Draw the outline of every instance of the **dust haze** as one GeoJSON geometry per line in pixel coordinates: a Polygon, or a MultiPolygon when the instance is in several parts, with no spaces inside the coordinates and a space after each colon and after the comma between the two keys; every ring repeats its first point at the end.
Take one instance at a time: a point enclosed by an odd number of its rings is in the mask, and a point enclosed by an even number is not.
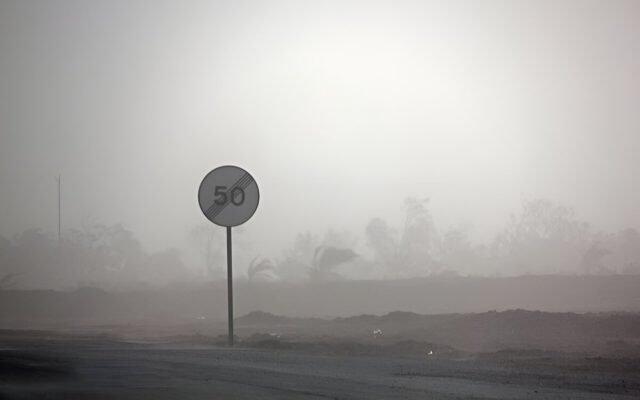
{"type": "MultiPolygon", "coordinates": [[[[19,365],[36,361],[48,366],[34,375],[51,377],[57,395],[129,397],[128,385],[150,388],[142,397],[176,398],[160,390],[162,375],[143,381],[112,374],[94,383],[93,365],[117,366],[138,356],[142,365],[170,365],[175,354],[160,353],[150,361],[146,345],[179,346],[177,356],[192,364],[180,379],[197,381],[203,373],[186,346],[217,355],[206,371],[216,371],[218,393],[237,398],[280,397],[279,387],[252,375],[251,368],[263,368],[282,382],[296,375],[290,397],[373,398],[369,384],[379,384],[379,398],[415,398],[438,392],[444,398],[528,398],[539,391],[546,398],[638,395],[640,252],[640,118],[636,108],[640,102],[640,3],[636,1],[245,1],[0,1],[0,376],[0,398],[40,398],[15,382],[36,380],[19,365]],[[223,351],[227,306],[225,229],[208,222],[198,205],[198,186],[208,172],[221,165],[239,165],[252,175],[260,189],[260,203],[251,220],[233,230],[234,277],[238,342],[252,362],[240,363],[231,349],[223,351]],[[363,368],[360,356],[396,361],[400,367],[363,368]],[[131,358],[112,359],[99,352],[108,347],[131,350],[131,358]],[[487,387],[476,392],[446,379],[481,380],[487,387]],[[350,357],[338,370],[317,354],[350,357]],[[427,367],[405,360],[425,352],[435,363],[427,367]],[[36,354],[23,350],[47,342],[49,347],[36,354]],[[604,369],[616,371],[622,382],[602,376],[604,369]],[[444,382],[415,383],[425,377],[440,376],[444,382]],[[314,386],[318,376],[328,380],[323,390],[314,386]],[[335,381],[341,367],[350,383],[335,381]],[[312,373],[298,365],[318,366],[312,373]],[[513,370],[524,374],[511,382],[513,370]]],[[[200,382],[177,398],[207,398],[210,387],[200,382]]]]}
{"type": "MultiPolygon", "coordinates": [[[[73,232],[122,225],[147,253],[175,251],[186,272],[201,280],[213,269],[224,276],[224,260],[203,262],[195,231],[207,229],[195,197],[199,182],[210,169],[223,164],[239,164],[256,176],[263,194],[259,212],[242,228],[241,275],[256,256],[281,265],[303,235],[311,235],[309,247],[333,241],[360,254],[359,263],[382,264],[375,240],[390,240],[381,247],[425,247],[406,270],[400,265],[339,271],[345,278],[368,279],[431,274],[444,269],[472,275],[586,272],[573,260],[528,260],[521,265],[493,260],[453,263],[446,261],[447,241],[462,241],[463,251],[487,253],[525,210],[539,199],[566,224],[589,223],[585,232],[561,232],[581,236],[580,253],[598,241],[609,247],[624,246],[614,236],[640,225],[637,177],[640,122],[634,107],[639,102],[638,5],[634,2],[522,2],[396,2],[233,2],[83,3],[60,1],[44,3],[2,1],[0,16],[0,133],[1,234],[13,242],[25,232],[37,228],[45,235],[57,232],[57,175],[62,175],[62,235],[72,242],[73,232]],[[421,239],[407,237],[408,201],[421,201],[429,227],[421,239]],[[390,238],[369,238],[374,229],[388,229],[390,238]]],[[[639,260],[617,253],[603,259],[607,269],[618,273],[639,260]]],[[[46,287],[48,282],[24,276],[23,285],[46,287]]],[[[78,283],[70,276],[59,283],[70,287],[78,283]]]]}

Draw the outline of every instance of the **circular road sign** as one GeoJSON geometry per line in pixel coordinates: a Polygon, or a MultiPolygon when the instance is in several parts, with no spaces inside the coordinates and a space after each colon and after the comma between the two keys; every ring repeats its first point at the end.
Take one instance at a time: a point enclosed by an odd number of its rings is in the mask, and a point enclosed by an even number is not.
{"type": "Polygon", "coordinates": [[[243,169],[235,166],[221,166],[209,172],[201,182],[198,193],[198,199],[201,210],[208,219],[218,225],[228,227],[238,226],[250,219],[255,212],[259,202],[259,190],[256,182],[250,174],[243,169]]]}

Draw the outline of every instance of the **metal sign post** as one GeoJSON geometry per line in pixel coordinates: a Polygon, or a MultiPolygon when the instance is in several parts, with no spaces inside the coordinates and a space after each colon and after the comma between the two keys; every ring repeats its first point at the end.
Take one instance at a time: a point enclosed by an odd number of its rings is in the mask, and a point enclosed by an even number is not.
{"type": "Polygon", "coordinates": [[[226,227],[227,255],[227,280],[228,302],[228,342],[231,347],[234,343],[234,337],[233,333],[234,331],[233,308],[233,295],[232,272],[232,240],[231,227],[226,227]]]}
{"type": "Polygon", "coordinates": [[[233,324],[232,245],[232,227],[240,225],[252,217],[256,210],[259,202],[259,190],[257,184],[251,175],[241,168],[234,166],[221,166],[208,173],[201,182],[198,193],[198,199],[200,207],[206,218],[217,225],[226,227],[227,255],[228,324],[228,338],[230,347],[234,345],[233,324]]]}

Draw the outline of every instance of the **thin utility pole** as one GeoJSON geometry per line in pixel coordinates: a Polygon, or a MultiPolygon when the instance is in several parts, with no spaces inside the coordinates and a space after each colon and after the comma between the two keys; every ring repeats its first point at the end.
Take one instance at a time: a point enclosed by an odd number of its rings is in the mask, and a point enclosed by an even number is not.
{"type": "Polygon", "coordinates": [[[61,239],[61,177],[60,175],[55,179],[57,180],[58,188],[58,240],[60,243],[61,239]]]}

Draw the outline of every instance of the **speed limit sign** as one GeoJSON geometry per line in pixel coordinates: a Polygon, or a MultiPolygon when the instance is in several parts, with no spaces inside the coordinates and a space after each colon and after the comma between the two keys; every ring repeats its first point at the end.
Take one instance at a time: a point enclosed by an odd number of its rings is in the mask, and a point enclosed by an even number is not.
{"type": "Polygon", "coordinates": [[[226,227],[228,311],[228,341],[230,346],[234,344],[233,325],[232,240],[231,228],[242,224],[252,217],[256,210],[259,202],[259,190],[255,179],[243,169],[235,166],[221,166],[208,173],[201,182],[198,193],[199,206],[207,219],[220,226],[226,227]]]}
{"type": "Polygon", "coordinates": [[[198,194],[199,204],[202,211],[208,219],[219,226],[230,227],[241,225],[249,219],[256,211],[259,201],[259,189],[253,177],[243,169],[235,166],[221,166],[209,172],[201,182],[198,194]]]}

